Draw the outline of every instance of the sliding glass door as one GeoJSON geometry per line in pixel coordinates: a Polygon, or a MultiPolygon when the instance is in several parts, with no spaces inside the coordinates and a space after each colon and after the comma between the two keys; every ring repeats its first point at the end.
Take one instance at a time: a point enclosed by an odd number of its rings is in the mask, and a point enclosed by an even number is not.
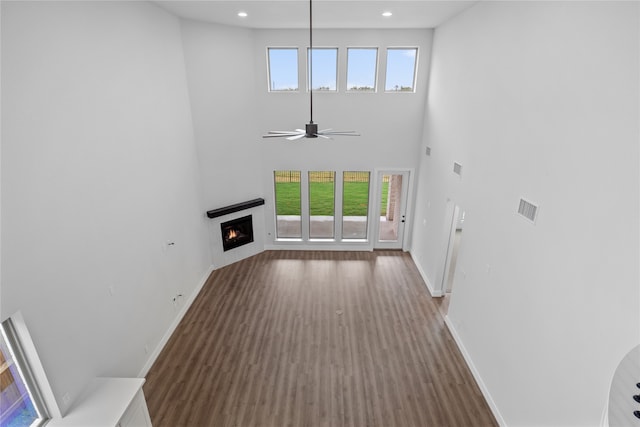
{"type": "Polygon", "coordinates": [[[370,249],[374,244],[380,244],[384,247],[402,245],[405,203],[408,172],[393,172],[376,175],[378,182],[372,182],[372,172],[355,170],[339,171],[314,170],[310,171],[286,170],[274,171],[274,183],[276,239],[284,241],[321,242],[368,244],[370,249]],[[376,183],[379,195],[374,198],[371,193],[376,183]]]}

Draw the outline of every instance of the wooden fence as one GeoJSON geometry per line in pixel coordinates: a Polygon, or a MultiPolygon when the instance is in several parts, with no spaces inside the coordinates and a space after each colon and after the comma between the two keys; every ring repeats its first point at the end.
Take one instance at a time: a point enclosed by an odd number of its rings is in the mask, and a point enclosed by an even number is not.
{"type": "MultiPolygon", "coordinates": [[[[301,182],[301,171],[274,171],[274,178],[276,183],[297,183],[301,182]]],[[[309,174],[309,182],[326,182],[330,183],[335,181],[335,172],[331,171],[311,171],[309,174]]],[[[343,182],[369,182],[370,178],[370,172],[350,171],[343,173],[343,182]]],[[[384,176],[383,182],[388,182],[388,176],[384,176]]]]}

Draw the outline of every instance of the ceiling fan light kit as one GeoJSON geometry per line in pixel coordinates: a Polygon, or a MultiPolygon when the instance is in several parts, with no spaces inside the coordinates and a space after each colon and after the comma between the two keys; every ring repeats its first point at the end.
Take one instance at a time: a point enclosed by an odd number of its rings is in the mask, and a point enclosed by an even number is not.
{"type": "Polygon", "coordinates": [[[318,130],[318,125],[313,122],[313,71],[312,62],[313,58],[312,25],[312,0],[309,0],[309,47],[310,51],[309,60],[309,81],[310,85],[309,89],[310,101],[310,121],[305,125],[305,129],[297,129],[293,131],[268,131],[262,138],[273,138],[286,137],[287,140],[296,140],[304,138],[315,138],[332,139],[331,136],[361,136],[355,131],[333,131],[332,129],[318,130]]]}

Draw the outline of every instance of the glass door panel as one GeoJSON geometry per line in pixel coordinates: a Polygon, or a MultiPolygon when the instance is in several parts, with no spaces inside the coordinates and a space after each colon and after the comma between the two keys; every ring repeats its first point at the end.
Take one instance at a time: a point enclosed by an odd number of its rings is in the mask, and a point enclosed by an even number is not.
{"type": "Polygon", "coordinates": [[[381,248],[402,248],[405,221],[406,199],[408,179],[409,172],[380,172],[378,175],[378,183],[379,195],[378,193],[379,209],[378,233],[376,247],[381,248]]]}
{"type": "Polygon", "coordinates": [[[369,190],[370,172],[361,172],[349,171],[343,173],[342,236],[343,240],[358,239],[367,239],[367,235],[369,195],[369,190]]]}
{"type": "Polygon", "coordinates": [[[309,239],[334,239],[335,212],[335,171],[309,171],[309,239]]]}
{"type": "Polygon", "coordinates": [[[302,238],[301,211],[301,171],[274,171],[275,205],[276,203],[276,234],[277,238],[289,238],[298,239],[302,238]]]}

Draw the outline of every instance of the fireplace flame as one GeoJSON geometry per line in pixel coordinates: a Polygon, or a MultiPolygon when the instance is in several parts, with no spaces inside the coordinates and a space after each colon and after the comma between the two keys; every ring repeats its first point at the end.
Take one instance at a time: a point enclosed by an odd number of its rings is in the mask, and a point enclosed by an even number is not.
{"type": "Polygon", "coordinates": [[[231,229],[228,234],[227,239],[234,239],[239,236],[238,235],[235,229],[231,229]]]}

